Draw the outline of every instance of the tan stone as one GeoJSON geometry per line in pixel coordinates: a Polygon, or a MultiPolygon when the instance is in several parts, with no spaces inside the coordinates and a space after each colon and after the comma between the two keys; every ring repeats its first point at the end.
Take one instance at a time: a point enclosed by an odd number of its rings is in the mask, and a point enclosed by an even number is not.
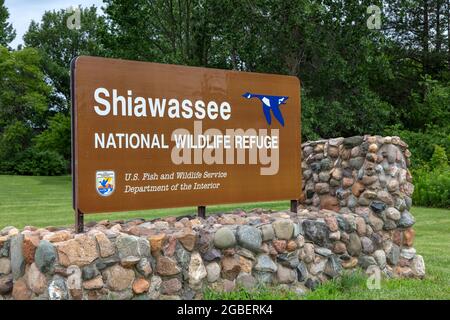
{"type": "Polygon", "coordinates": [[[83,234],[81,234],[72,239],[63,242],[59,242],[55,244],[58,253],[59,259],[60,264],[66,267],[72,265],[76,265],[80,267],[87,265],[93,262],[98,257],[97,246],[95,239],[91,236],[83,234]]]}
{"type": "Polygon", "coordinates": [[[44,236],[43,239],[43,240],[47,240],[54,243],[57,242],[61,242],[66,241],[72,238],[72,234],[67,230],[62,230],[52,233],[50,233],[44,236]]]}
{"type": "Polygon", "coordinates": [[[329,146],[327,151],[329,156],[333,158],[337,158],[339,155],[339,148],[334,146],[329,146]]]}
{"type": "Polygon", "coordinates": [[[151,249],[152,255],[156,256],[159,255],[162,249],[164,241],[166,237],[166,236],[163,232],[162,234],[154,235],[151,236],[147,239],[149,240],[151,249]]]}
{"type": "Polygon", "coordinates": [[[252,260],[246,258],[242,256],[239,256],[239,262],[241,269],[242,272],[251,273],[253,265],[253,264],[252,260]]]}
{"type": "Polygon", "coordinates": [[[3,257],[4,258],[0,258],[0,276],[3,275],[9,274],[11,271],[11,262],[9,258],[3,257]]]}
{"type": "Polygon", "coordinates": [[[359,236],[362,236],[366,235],[367,227],[364,218],[360,217],[357,217],[355,218],[356,230],[359,236]]]}
{"type": "Polygon", "coordinates": [[[374,183],[378,180],[378,177],[374,175],[372,176],[367,176],[367,175],[363,177],[361,181],[363,185],[370,185],[374,183]]]}
{"type": "Polygon", "coordinates": [[[106,279],[106,283],[109,288],[114,291],[120,291],[124,290],[128,288],[132,285],[135,275],[133,270],[124,268],[117,264],[109,268],[103,273],[106,279]]]}
{"type": "Polygon", "coordinates": [[[222,269],[222,276],[223,278],[231,281],[235,279],[240,272],[241,271],[241,267],[239,261],[236,257],[232,257],[228,256],[227,257],[223,257],[221,261],[222,269]]]}
{"type": "Polygon", "coordinates": [[[35,293],[39,295],[40,294],[44,293],[45,290],[47,286],[47,280],[44,274],[40,272],[35,263],[32,263],[28,269],[26,273],[25,277],[27,284],[28,287],[35,293]]]}
{"type": "Polygon", "coordinates": [[[169,276],[178,274],[181,270],[176,261],[168,257],[163,256],[159,256],[157,259],[156,269],[157,273],[163,276],[169,276]]]}
{"type": "Polygon", "coordinates": [[[338,254],[342,254],[346,253],[346,246],[343,242],[339,241],[337,241],[334,243],[333,252],[338,254]]]}
{"type": "Polygon", "coordinates": [[[83,288],[87,290],[101,289],[103,287],[104,283],[101,275],[98,276],[90,280],[84,281],[83,284],[83,288]]]}
{"type": "Polygon", "coordinates": [[[191,226],[193,227],[201,225],[201,221],[197,218],[190,220],[191,226]]]}
{"type": "Polygon", "coordinates": [[[383,227],[384,223],[382,219],[378,218],[375,214],[371,213],[369,215],[369,220],[370,224],[375,232],[381,231],[383,227]]]}
{"type": "Polygon", "coordinates": [[[356,267],[358,263],[358,259],[354,257],[352,257],[348,260],[342,261],[342,266],[344,269],[348,269],[356,267]]]}
{"type": "Polygon", "coordinates": [[[195,232],[191,231],[183,231],[181,235],[177,238],[186,250],[191,251],[193,250],[196,242],[196,236],[195,232]]]}
{"type": "Polygon", "coordinates": [[[141,278],[134,280],[132,288],[134,293],[137,294],[141,294],[148,291],[150,286],[149,282],[145,279],[141,278]]]}
{"type": "Polygon", "coordinates": [[[12,297],[16,300],[30,300],[32,295],[31,291],[27,286],[25,279],[21,278],[20,278],[14,282],[13,290],[12,293],[12,297]]]}
{"type": "Polygon", "coordinates": [[[352,187],[352,193],[358,198],[365,189],[365,185],[359,182],[355,182],[352,187]]]}
{"type": "Polygon", "coordinates": [[[378,147],[377,144],[370,144],[368,150],[370,153],[376,153],[378,151],[378,147]]]}
{"type": "Polygon", "coordinates": [[[177,241],[175,237],[173,236],[169,236],[163,247],[163,250],[164,256],[172,257],[174,255],[176,247],[177,241]]]}
{"type": "Polygon", "coordinates": [[[337,212],[339,211],[340,207],[339,202],[336,197],[334,197],[330,195],[325,195],[320,197],[320,208],[322,209],[331,210],[337,212]]]}
{"type": "Polygon", "coordinates": [[[95,238],[98,244],[99,248],[100,257],[104,257],[102,258],[108,257],[114,254],[115,252],[115,248],[113,244],[103,232],[98,232],[95,234],[95,238]]]}

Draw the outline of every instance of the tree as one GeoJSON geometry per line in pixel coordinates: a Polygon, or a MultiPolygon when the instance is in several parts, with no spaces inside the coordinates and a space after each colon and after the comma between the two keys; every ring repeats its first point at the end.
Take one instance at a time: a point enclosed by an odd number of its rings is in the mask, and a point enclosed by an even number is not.
{"type": "Polygon", "coordinates": [[[48,109],[48,99],[50,92],[50,88],[45,81],[44,76],[41,70],[41,57],[38,51],[32,48],[28,48],[17,51],[9,51],[4,47],[0,47],[0,166],[0,173],[18,173],[16,169],[26,153],[30,153],[29,151],[33,144],[32,138],[43,130],[45,126],[48,109]]]}
{"type": "Polygon", "coordinates": [[[11,24],[6,21],[9,17],[9,13],[7,9],[4,4],[4,0],[0,0],[0,46],[2,46],[6,47],[15,38],[16,34],[11,24]]]}
{"type": "Polygon", "coordinates": [[[19,121],[37,132],[45,125],[48,108],[48,99],[51,89],[45,81],[41,68],[42,61],[38,51],[32,48],[28,48],[17,51],[9,51],[4,47],[0,47],[0,134],[2,134],[4,128],[13,123],[19,121]]]}
{"type": "Polygon", "coordinates": [[[52,106],[55,111],[69,114],[70,106],[70,64],[72,59],[79,55],[105,55],[101,39],[106,31],[106,27],[103,17],[97,15],[95,6],[88,8],[78,8],[80,15],[80,29],[70,29],[66,23],[73,13],[67,10],[49,11],[45,12],[40,22],[32,21],[28,30],[24,36],[24,42],[27,47],[33,47],[39,50],[43,56],[44,60],[44,71],[54,89],[52,97],[52,106]]]}

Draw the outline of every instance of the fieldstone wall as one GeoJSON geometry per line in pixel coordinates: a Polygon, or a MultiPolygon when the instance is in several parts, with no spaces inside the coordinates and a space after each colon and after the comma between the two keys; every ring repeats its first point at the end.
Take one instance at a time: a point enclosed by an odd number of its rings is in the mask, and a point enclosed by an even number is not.
{"type": "Polygon", "coordinates": [[[126,221],[102,221],[86,225],[86,234],[74,234],[74,229],[26,227],[21,231],[13,227],[5,227],[0,232],[0,299],[201,299],[205,288],[229,291],[239,286],[249,289],[261,284],[286,286],[300,294],[315,288],[321,283],[338,276],[347,269],[362,268],[370,273],[377,272],[387,277],[425,277],[424,259],[413,248],[414,231],[412,227],[414,219],[409,212],[412,188],[410,175],[407,170],[408,158],[407,146],[397,138],[365,137],[353,137],[307,143],[303,145],[304,200],[296,213],[285,211],[275,212],[259,209],[212,215],[204,219],[193,216],[164,218],[152,221],[137,219],[126,221]]]}
{"type": "Polygon", "coordinates": [[[301,203],[306,207],[321,208],[343,213],[355,213],[363,217],[375,216],[382,219],[384,229],[391,230],[397,227],[410,227],[415,222],[409,211],[412,203],[411,198],[413,191],[412,177],[408,169],[410,153],[407,145],[398,137],[359,136],[316,141],[302,144],[303,193],[301,203]]]}

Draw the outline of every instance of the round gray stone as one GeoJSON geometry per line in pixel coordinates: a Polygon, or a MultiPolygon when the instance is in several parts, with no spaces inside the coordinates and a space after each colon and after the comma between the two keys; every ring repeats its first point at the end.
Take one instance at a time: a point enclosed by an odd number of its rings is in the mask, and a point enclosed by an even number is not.
{"type": "Polygon", "coordinates": [[[347,246],[347,251],[353,256],[357,256],[361,253],[362,247],[360,238],[354,233],[351,233],[349,236],[349,242],[347,246]]]}
{"type": "Polygon", "coordinates": [[[400,211],[393,207],[390,207],[386,209],[386,217],[389,219],[396,221],[400,219],[401,217],[400,211]]]}
{"type": "Polygon", "coordinates": [[[406,210],[402,212],[400,220],[398,222],[398,227],[404,228],[408,228],[414,225],[415,221],[414,217],[409,213],[410,212],[406,210]]]}
{"type": "Polygon", "coordinates": [[[218,229],[214,235],[214,244],[217,248],[224,249],[229,248],[235,246],[236,242],[236,240],[235,236],[233,232],[230,228],[226,227],[221,227],[223,228],[218,229]]]}
{"type": "Polygon", "coordinates": [[[52,272],[57,258],[57,253],[55,248],[52,243],[46,240],[41,240],[36,250],[35,255],[35,261],[36,265],[41,272],[44,273],[52,272]]]}
{"type": "Polygon", "coordinates": [[[260,231],[256,228],[251,226],[240,226],[237,231],[237,235],[238,241],[239,243],[242,247],[255,252],[258,252],[260,248],[262,243],[262,239],[260,231]]]}
{"type": "Polygon", "coordinates": [[[373,254],[374,257],[377,263],[380,268],[380,269],[384,269],[386,265],[386,255],[384,251],[382,250],[376,250],[373,254]]]}
{"type": "Polygon", "coordinates": [[[364,253],[371,254],[375,249],[372,240],[367,237],[361,237],[360,240],[361,240],[362,250],[364,253]]]}
{"type": "Polygon", "coordinates": [[[272,223],[273,228],[275,232],[275,234],[278,239],[289,240],[290,240],[293,235],[294,227],[292,221],[285,219],[278,219],[272,223]]]}
{"type": "Polygon", "coordinates": [[[260,227],[262,235],[262,240],[265,241],[271,240],[274,239],[275,233],[274,235],[274,230],[271,224],[265,224],[260,227]]]}
{"type": "Polygon", "coordinates": [[[386,256],[388,262],[392,265],[397,265],[400,255],[400,249],[397,245],[393,244],[386,256]]]}
{"type": "Polygon", "coordinates": [[[255,267],[253,268],[257,271],[266,272],[276,272],[277,270],[277,266],[274,262],[269,256],[265,254],[262,254],[257,257],[257,261],[255,267]]]}

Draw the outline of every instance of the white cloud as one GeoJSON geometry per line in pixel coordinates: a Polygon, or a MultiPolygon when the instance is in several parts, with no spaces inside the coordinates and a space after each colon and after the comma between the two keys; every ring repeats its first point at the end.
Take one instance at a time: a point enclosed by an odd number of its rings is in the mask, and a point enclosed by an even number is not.
{"type": "Polygon", "coordinates": [[[18,45],[23,43],[22,37],[28,29],[31,20],[40,21],[44,12],[53,10],[66,9],[72,6],[76,6],[80,5],[84,7],[95,5],[99,8],[102,6],[102,0],[6,0],[5,5],[8,9],[10,15],[9,22],[11,22],[16,32],[16,37],[11,44],[11,47],[16,48],[18,45]]]}

